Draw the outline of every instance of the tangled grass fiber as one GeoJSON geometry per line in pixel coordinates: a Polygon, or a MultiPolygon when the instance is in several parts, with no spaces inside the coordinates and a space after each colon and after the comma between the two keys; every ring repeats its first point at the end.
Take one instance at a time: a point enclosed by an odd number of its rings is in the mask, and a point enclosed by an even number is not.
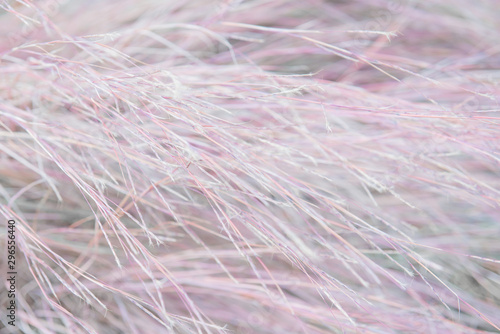
{"type": "Polygon", "coordinates": [[[16,327],[9,325],[4,315],[8,299],[5,279],[0,295],[2,308],[1,333],[124,333],[139,334],[162,333],[500,333],[500,1],[322,0],[175,1],[171,0],[2,1],[0,17],[0,214],[2,218],[0,270],[6,275],[6,221],[16,220],[17,260],[16,327]]]}

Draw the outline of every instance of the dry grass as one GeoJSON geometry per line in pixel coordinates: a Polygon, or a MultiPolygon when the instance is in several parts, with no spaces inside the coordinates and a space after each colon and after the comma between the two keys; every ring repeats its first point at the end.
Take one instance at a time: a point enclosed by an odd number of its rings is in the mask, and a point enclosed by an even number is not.
{"type": "MultiPolygon", "coordinates": [[[[3,1],[0,26],[0,215],[18,222],[19,262],[17,332],[22,333],[442,333],[492,333],[500,331],[500,147],[499,142],[500,18],[496,1],[374,1],[258,1],[3,1]]],[[[8,296],[2,290],[0,300],[4,306],[8,296]]],[[[11,333],[8,325],[0,333],[11,333]]]]}

